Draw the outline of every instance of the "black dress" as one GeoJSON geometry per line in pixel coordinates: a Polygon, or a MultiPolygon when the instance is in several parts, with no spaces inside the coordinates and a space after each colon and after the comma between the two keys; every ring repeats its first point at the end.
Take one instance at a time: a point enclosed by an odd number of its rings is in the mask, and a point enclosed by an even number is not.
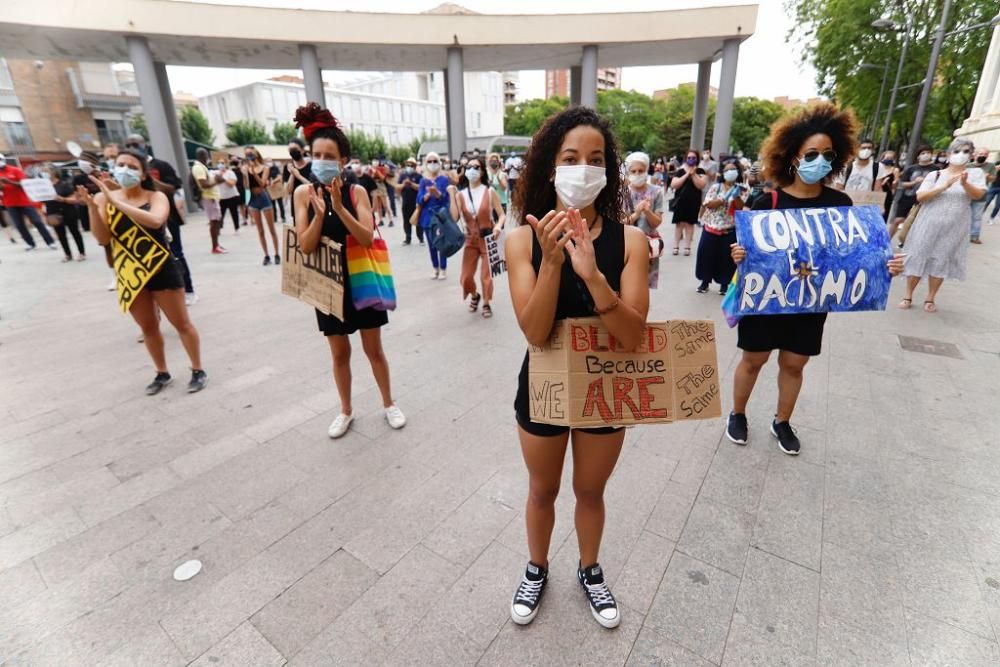
{"type": "MultiPolygon", "coordinates": [[[[133,222],[147,232],[164,248],[168,250],[167,259],[157,272],[151,277],[144,288],[151,291],[171,290],[184,288],[184,283],[180,268],[179,262],[171,250],[166,234],[167,225],[165,224],[157,228],[143,226],[133,222]]],[[[146,203],[138,207],[145,211],[150,210],[150,204],[146,203]]]]}
{"type": "MultiPolygon", "coordinates": [[[[620,223],[609,223],[605,222],[599,235],[593,241],[597,267],[605,276],[612,290],[620,292],[621,275],[625,265],[625,227],[620,223]]],[[[594,317],[594,303],[586,287],[574,271],[568,256],[562,264],[555,316],[556,321],[567,318],[594,317]]],[[[539,436],[555,436],[569,431],[568,427],[537,423],[530,420],[530,408],[528,392],[529,372],[529,353],[526,352],[518,378],[518,386],[514,404],[516,420],[526,432],[539,436]]],[[[542,250],[532,227],[532,264],[537,276],[542,262],[542,250]]],[[[611,433],[621,429],[611,427],[578,429],[590,433],[611,433]]]]}
{"type": "MultiPolygon", "coordinates": [[[[344,284],[343,321],[316,309],[316,315],[319,330],[327,336],[352,334],[361,329],[371,329],[378,328],[388,323],[388,312],[369,308],[358,310],[354,307],[346,258],[346,248],[348,229],[334,211],[329,193],[325,191],[326,211],[322,228],[322,235],[342,245],[344,276],[344,284]]],[[[351,184],[345,183],[342,187],[341,193],[343,205],[355,217],[356,211],[351,194],[351,184]]],[[[309,219],[313,214],[310,206],[309,219]]]]}
{"type": "MultiPolygon", "coordinates": [[[[696,224],[699,219],[699,215],[702,203],[702,190],[696,187],[690,175],[675,193],[676,199],[673,211],[672,223],[685,223],[696,224]]],[[[705,175],[705,171],[698,166],[693,173],[699,175],[705,175]]]]}
{"type": "MultiPolygon", "coordinates": [[[[744,316],[738,323],[738,348],[750,352],[763,352],[777,349],[807,356],[816,356],[820,354],[823,334],[827,313],[803,313],[801,314],[759,315],[744,316]]],[[[852,199],[843,192],[825,186],[820,195],[813,198],[798,198],[777,189],[777,206],[772,208],[771,196],[758,197],[751,210],[758,210],[852,206],[852,199]]]]}

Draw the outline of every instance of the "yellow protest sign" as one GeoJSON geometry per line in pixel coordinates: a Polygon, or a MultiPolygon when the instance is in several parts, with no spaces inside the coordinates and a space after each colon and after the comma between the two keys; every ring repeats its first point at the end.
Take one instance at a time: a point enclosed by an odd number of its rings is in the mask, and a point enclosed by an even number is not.
{"type": "Polygon", "coordinates": [[[112,203],[108,202],[106,210],[108,227],[111,235],[111,246],[113,267],[116,277],[116,288],[119,306],[123,313],[127,313],[138,294],[170,257],[170,250],[165,247],[143,227],[137,224],[115,207],[112,203]]]}

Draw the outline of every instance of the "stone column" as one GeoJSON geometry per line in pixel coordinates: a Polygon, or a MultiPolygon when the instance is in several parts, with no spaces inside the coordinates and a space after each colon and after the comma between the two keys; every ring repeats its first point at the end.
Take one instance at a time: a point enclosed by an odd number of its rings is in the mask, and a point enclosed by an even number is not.
{"type": "Polygon", "coordinates": [[[173,158],[161,157],[171,163],[175,168],[185,190],[185,202],[187,210],[193,212],[199,210],[189,189],[189,168],[181,131],[173,99],[165,63],[154,62],[157,82],[163,104],[167,124],[171,139],[173,158]]]}
{"type": "Polygon", "coordinates": [[[724,41],[718,98],[716,110],[712,146],[712,154],[717,160],[720,155],[729,152],[730,135],[734,102],[735,86],[740,39],[732,38],[724,41]]]}
{"type": "Polygon", "coordinates": [[[580,66],[574,66],[570,68],[569,84],[570,102],[570,106],[579,106],[581,102],[581,94],[582,70],[580,66]]]}
{"type": "Polygon", "coordinates": [[[448,47],[447,52],[446,89],[446,109],[449,156],[451,160],[458,160],[466,147],[466,117],[464,103],[464,75],[463,52],[461,47],[448,47]]]}
{"type": "Polygon", "coordinates": [[[325,95],[320,66],[316,49],[313,44],[298,44],[300,60],[306,92],[306,98],[308,102],[315,102],[322,107],[326,107],[325,95]]]}
{"type": "Polygon", "coordinates": [[[695,95],[690,147],[700,152],[704,149],[707,127],[707,123],[710,93],[710,81],[712,64],[711,60],[698,62],[698,74],[695,95]]]}
{"type": "Polygon", "coordinates": [[[597,73],[598,47],[595,45],[585,45],[583,49],[581,64],[581,69],[580,104],[587,107],[596,108],[597,100],[597,73]]]}

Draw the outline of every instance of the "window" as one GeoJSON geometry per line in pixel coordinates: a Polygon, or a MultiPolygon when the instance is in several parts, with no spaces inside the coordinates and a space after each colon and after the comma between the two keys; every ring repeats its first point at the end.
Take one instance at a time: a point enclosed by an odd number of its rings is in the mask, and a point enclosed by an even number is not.
{"type": "Polygon", "coordinates": [[[5,60],[6,59],[0,58],[0,90],[13,90],[13,82],[5,60]]]}
{"type": "Polygon", "coordinates": [[[112,143],[124,144],[128,132],[128,128],[123,120],[114,120],[96,119],[95,122],[97,128],[99,140],[103,146],[112,143]]]}
{"type": "Polygon", "coordinates": [[[0,129],[3,133],[7,143],[13,152],[29,151],[34,149],[30,133],[19,108],[15,107],[0,107],[0,129]]]}

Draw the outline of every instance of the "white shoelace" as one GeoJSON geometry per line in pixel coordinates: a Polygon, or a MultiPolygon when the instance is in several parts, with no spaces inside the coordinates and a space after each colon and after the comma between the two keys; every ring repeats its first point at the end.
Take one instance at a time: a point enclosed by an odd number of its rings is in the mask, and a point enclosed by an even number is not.
{"type": "Polygon", "coordinates": [[[533,581],[523,578],[515,597],[515,604],[519,601],[526,601],[530,606],[536,603],[544,582],[544,580],[533,581]]]}
{"type": "Polygon", "coordinates": [[[605,581],[597,584],[585,584],[588,595],[595,606],[608,605],[615,605],[615,601],[605,581]]]}

